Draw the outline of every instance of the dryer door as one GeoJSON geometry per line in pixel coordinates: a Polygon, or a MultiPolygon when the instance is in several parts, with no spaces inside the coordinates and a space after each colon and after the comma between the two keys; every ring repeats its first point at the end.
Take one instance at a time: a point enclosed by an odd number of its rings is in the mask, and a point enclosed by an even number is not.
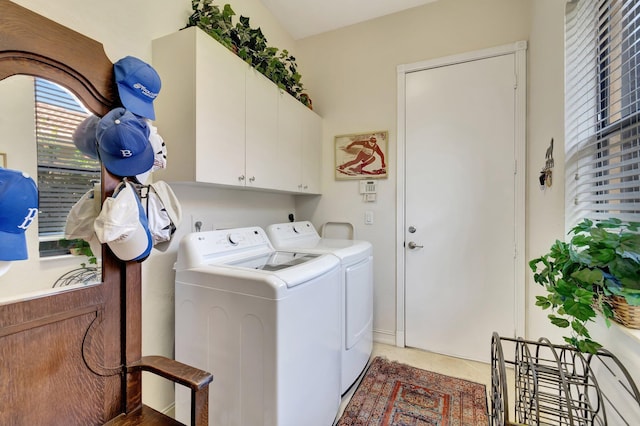
{"type": "Polygon", "coordinates": [[[345,274],[345,348],[348,350],[359,342],[361,338],[365,335],[371,324],[373,315],[373,268],[372,257],[370,256],[364,260],[351,266],[346,267],[345,274]]]}

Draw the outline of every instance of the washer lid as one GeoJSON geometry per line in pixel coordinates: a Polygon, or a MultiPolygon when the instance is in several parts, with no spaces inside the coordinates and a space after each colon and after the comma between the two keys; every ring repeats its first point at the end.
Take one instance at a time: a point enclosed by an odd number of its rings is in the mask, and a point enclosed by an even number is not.
{"type": "Polygon", "coordinates": [[[319,254],[315,254],[281,251],[273,252],[248,259],[244,259],[237,261],[227,263],[227,265],[267,271],[277,271],[298,265],[304,263],[320,256],[319,254]]]}

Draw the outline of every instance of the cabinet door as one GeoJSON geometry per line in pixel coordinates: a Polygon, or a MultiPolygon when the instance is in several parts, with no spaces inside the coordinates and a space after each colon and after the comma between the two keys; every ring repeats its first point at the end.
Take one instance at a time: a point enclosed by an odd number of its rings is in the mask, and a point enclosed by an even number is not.
{"type": "Polygon", "coordinates": [[[303,106],[302,135],[302,178],[302,191],[306,193],[321,194],[322,149],[322,121],[321,117],[311,110],[303,106]]]}
{"type": "Polygon", "coordinates": [[[246,76],[246,186],[271,189],[279,189],[278,176],[280,172],[278,146],[278,104],[279,92],[276,86],[267,78],[253,68],[248,68],[246,76]]]}
{"type": "Polygon", "coordinates": [[[279,176],[279,186],[282,190],[299,192],[302,191],[301,173],[302,137],[302,124],[303,116],[300,107],[302,104],[297,100],[285,92],[280,91],[278,107],[278,144],[279,162],[281,166],[276,171],[279,176]]]}
{"type": "Polygon", "coordinates": [[[196,84],[194,88],[196,100],[196,181],[232,185],[245,185],[245,75],[248,65],[240,59],[231,54],[225,47],[204,33],[199,32],[196,55],[196,84]]]}

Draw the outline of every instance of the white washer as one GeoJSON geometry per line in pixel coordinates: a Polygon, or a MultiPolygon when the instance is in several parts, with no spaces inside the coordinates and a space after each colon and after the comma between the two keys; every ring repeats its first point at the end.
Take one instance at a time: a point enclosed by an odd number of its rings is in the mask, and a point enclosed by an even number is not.
{"type": "Polygon", "coordinates": [[[372,353],[373,337],[372,329],[373,315],[373,265],[372,246],[370,241],[322,238],[311,223],[307,221],[294,222],[269,225],[265,230],[272,244],[279,250],[295,250],[307,253],[330,253],[338,257],[341,263],[341,334],[341,394],[346,392],[356,380],[365,367],[372,353]]]}
{"type": "MultiPolygon", "coordinates": [[[[175,307],[175,359],[213,373],[214,379],[210,387],[209,424],[219,426],[256,426],[331,425],[339,408],[340,400],[340,264],[336,256],[275,251],[262,228],[253,227],[188,234],[181,240],[176,268],[175,307]]],[[[189,392],[185,387],[176,386],[176,417],[185,424],[189,422],[189,392]]]]}

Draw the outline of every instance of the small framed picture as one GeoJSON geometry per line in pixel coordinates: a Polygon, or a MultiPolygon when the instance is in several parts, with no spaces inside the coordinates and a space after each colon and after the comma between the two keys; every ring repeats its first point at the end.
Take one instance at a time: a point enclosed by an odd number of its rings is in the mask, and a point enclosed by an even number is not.
{"type": "Polygon", "coordinates": [[[338,180],[387,178],[388,174],[387,156],[388,136],[388,131],[375,131],[375,132],[341,135],[335,137],[335,178],[338,180]]]}

